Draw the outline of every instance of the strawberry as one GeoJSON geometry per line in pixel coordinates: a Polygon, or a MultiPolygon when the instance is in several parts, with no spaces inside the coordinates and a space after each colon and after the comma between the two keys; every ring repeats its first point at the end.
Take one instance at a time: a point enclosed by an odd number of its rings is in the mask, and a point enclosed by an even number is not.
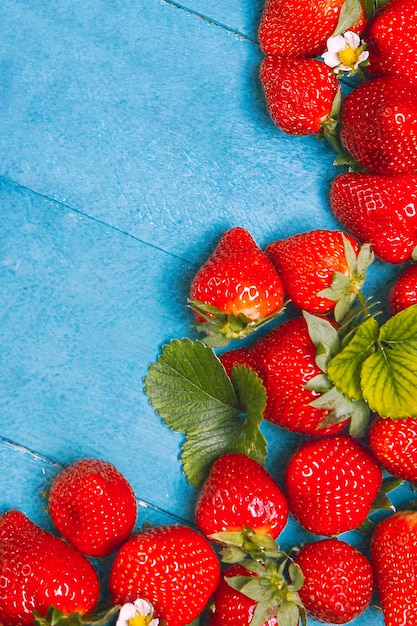
{"type": "Polygon", "coordinates": [[[354,238],[340,231],[324,230],[317,229],[273,242],[266,247],[265,252],[276,268],[281,278],[285,292],[295,306],[311,313],[327,313],[334,309],[338,301],[346,302],[348,308],[352,300],[360,290],[365,278],[364,270],[357,267],[357,259],[360,249],[359,245],[354,238]],[[331,299],[320,292],[326,289],[326,295],[330,295],[331,299]]]}
{"type": "MultiPolygon", "coordinates": [[[[292,577],[284,575],[283,569],[278,566],[282,563],[278,559],[277,563],[269,562],[269,569],[262,564],[245,564],[251,569],[246,569],[245,565],[235,564],[228,567],[223,573],[221,579],[213,597],[213,604],[209,619],[209,626],[242,626],[254,624],[261,626],[285,626],[285,624],[298,624],[305,613],[300,600],[298,591],[302,583],[302,576],[299,568],[292,564],[291,569],[292,577]]],[[[282,562],[289,563],[288,557],[282,562]]]]}
{"type": "Polygon", "coordinates": [[[417,79],[417,49],[415,25],[417,21],[417,8],[415,0],[388,0],[375,14],[366,33],[365,39],[369,53],[369,65],[367,69],[372,76],[391,75],[400,75],[406,77],[414,83],[417,79]]]}
{"type": "Polygon", "coordinates": [[[201,532],[209,538],[216,533],[236,532],[248,527],[255,531],[268,534],[275,539],[285,527],[288,516],[288,505],[281,489],[264,467],[253,459],[243,454],[237,453],[229,453],[221,456],[213,463],[208,477],[202,487],[196,505],[196,523],[201,532]]]}
{"type": "Polygon", "coordinates": [[[233,366],[239,364],[252,368],[262,380],[267,392],[267,402],[264,414],[265,419],[294,432],[322,436],[336,433],[343,429],[348,421],[325,426],[320,425],[330,411],[310,405],[321,393],[306,388],[306,384],[309,380],[322,373],[315,361],[316,349],[309,335],[307,324],[302,316],[286,322],[275,328],[253,344],[223,353],[220,359],[229,375],[233,366]]]}
{"type": "Polygon", "coordinates": [[[339,435],[305,442],[291,458],[286,469],[286,491],[290,510],[302,526],[314,534],[328,536],[355,529],[364,522],[382,483],[382,473],[378,464],[371,454],[356,440],[347,435],[339,435]]]}
{"type": "Polygon", "coordinates": [[[372,566],[368,559],[355,548],[344,541],[333,538],[328,538],[305,544],[295,558],[295,561],[302,571],[304,576],[304,585],[299,591],[300,598],[303,603],[308,615],[320,622],[335,624],[344,624],[360,615],[369,604],[373,593],[374,584],[372,566]]]}
{"type": "Polygon", "coordinates": [[[362,242],[370,242],[376,256],[387,263],[401,263],[411,258],[414,249],[417,245],[417,173],[412,173],[394,176],[385,176],[368,173],[351,172],[338,175],[333,181],[330,190],[330,206],[336,218],[362,242]]]}
{"type": "MultiPolygon", "coordinates": [[[[259,27],[259,39],[263,52],[268,55],[281,56],[317,57],[325,50],[327,40],[334,32],[338,24],[341,10],[346,0],[266,0],[259,27]]],[[[359,0],[351,3],[351,10],[355,13],[346,28],[360,34],[366,25],[366,21],[362,4],[359,0]]]]}
{"type": "Polygon", "coordinates": [[[53,605],[67,615],[74,612],[84,615],[93,610],[99,598],[99,581],[96,571],[86,557],[62,540],[36,525],[21,511],[13,509],[0,515],[0,576],[2,592],[0,596],[0,623],[4,626],[22,626],[34,623],[33,611],[38,611],[42,616],[46,616],[49,605],[53,605]]]}
{"type": "Polygon", "coordinates": [[[343,146],[358,164],[373,172],[381,174],[396,174],[410,172],[417,169],[417,143],[415,139],[417,131],[417,85],[413,85],[408,79],[398,76],[383,76],[363,83],[346,96],[341,107],[340,120],[340,139],[343,146]]]}
{"type": "Polygon", "coordinates": [[[220,564],[217,556],[207,540],[191,528],[180,525],[168,525],[145,528],[134,535],[124,543],[117,553],[111,569],[109,583],[111,596],[114,604],[121,604],[132,602],[138,598],[144,598],[151,602],[155,610],[155,615],[164,620],[171,626],[183,626],[190,623],[202,612],[219,581],[220,573],[220,564]]]}
{"type": "Polygon", "coordinates": [[[373,562],[376,585],[383,612],[385,626],[410,626],[417,623],[417,596],[416,577],[415,573],[417,568],[417,511],[400,511],[379,523],[372,537],[371,544],[371,557],[373,562]]]}
{"type": "Polygon", "coordinates": [[[283,132],[293,135],[303,135],[316,134],[327,124],[331,123],[331,114],[333,103],[339,90],[339,83],[333,72],[320,60],[291,57],[280,57],[266,56],[261,64],[259,76],[264,93],[268,111],[273,121],[283,132]]]}
{"type": "Polygon", "coordinates": [[[391,289],[389,295],[389,306],[390,310],[393,315],[417,303],[417,263],[416,265],[412,265],[403,270],[396,280],[391,289]]]}
{"type": "Polygon", "coordinates": [[[234,227],[224,233],[213,253],[198,271],[191,284],[189,302],[196,315],[198,329],[210,336],[214,345],[222,345],[229,340],[245,336],[273,317],[280,313],[284,303],[282,284],[272,264],[255,242],[251,235],[242,227],[234,227]]]}
{"type": "Polygon", "coordinates": [[[417,418],[409,418],[394,420],[387,418],[377,417],[373,422],[369,430],[369,446],[374,456],[387,471],[394,476],[412,482],[417,482],[417,418]]]}
{"type": "Polygon", "coordinates": [[[137,506],[134,491],[124,476],[108,461],[90,458],[83,458],[72,463],[56,476],[52,484],[49,495],[49,511],[54,525],[66,540],[86,555],[100,557],[108,555],[115,551],[130,534],[136,522],[137,506]]]}

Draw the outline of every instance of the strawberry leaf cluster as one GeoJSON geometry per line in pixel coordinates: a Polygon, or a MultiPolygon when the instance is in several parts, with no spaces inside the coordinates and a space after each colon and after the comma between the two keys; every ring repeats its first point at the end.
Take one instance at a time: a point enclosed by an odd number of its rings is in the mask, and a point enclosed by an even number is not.
{"type": "Polygon", "coordinates": [[[266,441],[259,428],[263,415],[266,399],[265,388],[255,372],[242,366],[235,368],[230,379],[213,349],[200,342],[187,339],[175,340],[164,347],[157,362],[150,365],[148,375],[145,380],[145,391],[155,409],[164,421],[172,430],[187,434],[181,457],[188,480],[197,487],[201,483],[211,465],[217,457],[229,451],[242,452],[263,463],[266,457],[267,449],[266,441]]]}

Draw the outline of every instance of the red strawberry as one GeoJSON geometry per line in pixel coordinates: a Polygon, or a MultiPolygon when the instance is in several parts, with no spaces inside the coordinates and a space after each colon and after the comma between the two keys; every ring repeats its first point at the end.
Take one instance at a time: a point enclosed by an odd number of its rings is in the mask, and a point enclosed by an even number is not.
{"type": "Polygon", "coordinates": [[[136,522],[137,506],[134,491],[124,476],[111,463],[99,459],[85,458],[72,463],[56,476],[52,484],[49,495],[49,510],[53,523],[65,539],[86,555],[100,557],[108,555],[115,551],[130,534],[136,522]]]}
{"type": "Polygon", "coordinates": [[[318,133],[325,124],[330,122],[332,106],[339,89],[339,83],[333,72],[320,60],[291,57],[278,57],[268,56],[262,62],[260,69],[260,81],[264,91],[267,108],[273,121],[283,132],[293,135],[306,135],[318,133]]]}
{"type": "Polygon", "coordinates": [[[351,261],[359,254],[360,248],[355,239],[341,231],[323,230],[318,229],[298,234],[288,238],[276,241],[267,246],[265,252],[275,266],[280,276],[284,286],[284,291],[296,307],[311,313],[326,313],[334,309],[337,301],[344,300],[348,305],[360,290],[365,278],[364,273],[351,261]],[[344,275],[338,280],[340,287],[334,281],[334,300],[319,294],[325,289],[331,294],[332,281],[337,278],[337,274],[344,275]],[[350,244],[352,249],[352,256],[346,247],[350,244]]]}
{"type": "Polygon", "coordinates": [[[370,64],[367,69],[374,76],[389,74],[401,75],[415,83],[417,79],[417,43],[415,26],[417,22],[417,6],[414,0],[388,0],[376,13],[370,23],[365,37],[368,51],[370,64]]]}
{"type": "Polygon", "coordinates": [[[286,322],[275,328],[250,346],[239,348],[224,353],[219,357],[229,374],[233,366],[239,364],[249,366],[258,374],[266,388],[267,396],[267,403],[264,414],[265,419],[292,431],[306,434],[323,436],[336,433],[343,429],[347,421],[322,427],[321,422],[329,415],[329,411],[313,407],[309,404],[318,397],[320,393],[305,388],[307,382],[321,372],[315,361],[316,349],[309,335],[307,325],[303,317],[286,322]]]}
{"type": "Polygon", "coordinates": [[[283,306],[283,290],[281,282],[272,264],[245,229],[235,226],[223,234],[214,252],[198,271],[192,282],[190,293],[190,305],[195,312],[199,328],[212,337],[215,343],[221,345],[223,341],[244,336],[256,328],[265,321],[278,314],[283,306]]]}
{"type": "Polygon", "coordinates": [[[341,174],[334,179],[330,192],[330,203],[333,213],[343,226],[349,230],[362,242],[370,242],[375,253],[380,259],[389,263],[401,263],[411,258],[413,250],[417,245],[417,173],[412,173],[395,176],[384,176],[376,174],[352,172],[341,174]]]}
{"type": "Polygon", "coordinates": [[[206,539],[191,528],[180,525],[169,525],[143,529],[126,541],[118,551],[111,569],[109,584],[113,603],[118,604],[132,602],[138,598],[144,598],[151,602],[155,610],[155,616],[165,620],[171,626],[183,626],[190,623],[202,612],[218,583],[220,575],[220,564],[216,554],[206,539]]]}
{"type": "Polygon", "coordinates": [[[389,293],[389,306],[390,310],[393,315],[417,303],[417,264],[410,266],[404,270],[402,272],[396,280],[389,293]]]}
{"type": "Polygon", "coordinates": [[[364,522],[382,483],[382,473],[378,464],[369,452],[357,441],[345,434],[309,441],[303,444],[290,460],[286,472],[287,497],[291,512],[306,529],[315,534],[329,536],[355,529],[364,522]]]}
{"type": "Polygon", "coordinates": [[[287,579],[277,567],[273,567],[269,570],[262,565],[258,564],[253,565],[254,571],[249,571],[240,564],[229,566],[224,572],[213,597],[213,607],[209,619],[209,626],[247,626],[256,622],[261,626],[283,626],[287,623],[295,624],[296,616],[305,613],[300,601],[298,592],[301,582],[299,568],[292,567],[295,574],[294,580],[287,579]],[[234,579],[238,584],[248,582],[252,587],[252,593],[248,590],[249,595],[232,586],[234,579]],[[278,609],[283,606],[282,613],[278,609]],[[264,602],[267,596],[268,601],[264,602]],[[259,582],[259,586],[255,585],[259,582]]]}
{"type": "Polygon", "coordinates": [[[385,76],[364,82],[348,95],[342,105],[340,117],[340,137],[342,145],[361,166],[373,172],[381,174],[396,174],[410,172],[417,169],[417,143],[415,139],[417,132],[417,86],[405,78],[398,76],[385,76]]]}
{"type": "Polygon", "coordinates": [[[99,581],[95,569],[85,557],[65,542],[36,525],[18,510],[12,509],[0,515],[0,579],[1,583],[0,606],[0,623],[4,626],[21,626],[34,623],[33,610],[38,611],[42,616],[46,616],[49,605],[53,605],[67,615],[74,612],[84,615],[93,610],[99,598],[99,581]]]}
{"type": "Polygon", "coordinates": [[[242,531],[244,527],[248,527],[255,531],[268,534],[275,539],[285,527],[288,516],[288,506],[285,497],[280,488],[264,467],[251,458],[243,454],[235,453],[230,453],[221,456],[213,463],[209,475],[200,492],[196,506],[196,522],[201,532],[207,537],[217,533],[242,531]]]}
{"type": "Polygon", "coordinates": [[[355,548],[347,543],[334,538],[309,543],[304,545],[295,559],[304,574],[304,585],[298,592],[308,614],[316,621],[333,624],[344,624],[360,615],[366,608],[370,602],[373,592],[373,573],[371,564],[367,558],[355,548]]]}
{"type": "MultiPolygon", "coordinates": [[[[333,34],[337,26],[344,0],[266,0],[259,28],[259,41],[265,54],[277,56],[297,56],[316,57],[325,51],[327,39],[333,34]]],[[[362,32],[366,24],[362,3],[357,0],[352,8],[358,11],[360,17],[354,19],[348,29],[358,33],[362,32]]]]}
{"type": "Polygon", "coordinates": [[[417,482],[417,418],[409,418],[394,420],[387,418],[378,417],[372,424],[369,431],[369,445],[372,452],[384,469],[394,476],[412,482],[417,482]]]}
{"type": "Polygon", "coordinates": [[[371,552],[377,589],[382,607],[385,626],[411,626],[417,623],[417,585],[416,581],[417,559],[417,511],[401,511],[391,516],[379,523],[372,537],[371,552]]]}

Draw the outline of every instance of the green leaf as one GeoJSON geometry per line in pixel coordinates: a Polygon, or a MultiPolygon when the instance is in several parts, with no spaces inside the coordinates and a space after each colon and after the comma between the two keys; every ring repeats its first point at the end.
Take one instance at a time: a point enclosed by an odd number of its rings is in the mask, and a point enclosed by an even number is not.
{"type": "Polygon", "coordinates": [[[216,458],[227,452],[241,452],[250,456],[262,464],[265,460],[267,444],[259,429],[266,401],[266,392],[258,376],[251,369],[240,366],[234,367],[231,380],[213,350],[202,342],[185,339],[174,341],[163,347],[162,352],[156,363],[150,364],[145,381],[145,391],[152,406],[167,426],[174,431],[186,434],[181,456],[184,471],[190,483],[198,487],[205,478],[209,468],[216,458]]]}
{"type": "Polygon", "coordinates": [[[388,320],[381,328],[380,338],[381,342],[387,343],[392,347],[399,345],[401,349],[417,356],[417,304],[416,304],[405,309],[388,320]]]}
{"type": "Polygon", "coordinates": [[[389,417],[396,419],[417,416],[417,305],[413,305],[389,319],[381,328],[376,352],[368,357],[363,363],[361,377],[364,398],[372,409],[383,417],[389,417]]]}
{"type": "Polygon", "coordinates": [[[332,35],[332,36],[336,36],[342,34],[353,27],[360,18],[362,11],[362,7],[361,0],[345,0],[340,12],[338,23],[336,28],[332,35]]]}
{"type": "Polygon", "coordinates": [[[362,396],[361,380],[362,364],[375,349],[375,343],[379,333],[379,326],[375,319],[371,317],[364,322],[360,324],[349,343],[329,362],[327,372],[330,379],[344,395],[353,400],[360,400],[362,396]]]}
{"type": "Polygon", "coordinates": [[[340,351],[340,344],[337,331],[328,319],[313,315],[303,310],[303,315],[306,321],[310,338],[317,349],[315,358],[317,366],[325,373],[327,370],[327,364],[332,357],[340,351]]]}
{"type": "Polygon", "coordinates": [[[416,359],[408,354],[397,351],[380,349],[364,362],[362,370],[362,382],[364,398],[372,409],[381,416],[396,419],[417,416],[417,397],[416,392],[417,384],[416,359]]]}

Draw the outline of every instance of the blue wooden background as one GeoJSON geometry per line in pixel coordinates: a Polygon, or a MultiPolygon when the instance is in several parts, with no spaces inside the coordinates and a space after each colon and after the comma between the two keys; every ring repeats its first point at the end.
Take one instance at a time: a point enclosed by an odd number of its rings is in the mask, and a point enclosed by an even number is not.
{"type": "MultiPolygon", "coordinates": [[[[311,137],[296,138],[283,135],[269,120],[257,76],[262,55],[257,42],[257,28],[263,4],[260,0],[188,0],[183,3],[164,0],[3,0],[0,24],[0,272],[1,366],[0,389],[0,511],[17,506],[42,525],[50,526],[42,493],[62,466],[82,456],[96,456],[113,462],[131,482],[140,501],[139,523],[181,519],[192,523],[196,491],[186,483],[178,459],[182,437],[169,431],[156,416],[143,393],[143,376],[163,345],[174,338],[193,336],[186,301],[191,278],[226,229],[237,224],[247,228],[261,246],[281,237],[313,228],[338,228],[328,206],[328,185],[337,172],[330,147],[311,137]]],[[[262,426],[269,442],[268,468],[279,481],[286,461],[299,439],[271,425],[262,426]]],[[[376,262],[370,270],[367,290],[384,300],[398,269],[376,262]]],[[[306,536],[291,519],[281,541],[285,548],[306,536]]],[[[384,623],[379,612],[371,608],[355,623],[366,626],[384,623]]],[[[406,488],[395,495],[399,502],[411,497],[406,488]]]]}

